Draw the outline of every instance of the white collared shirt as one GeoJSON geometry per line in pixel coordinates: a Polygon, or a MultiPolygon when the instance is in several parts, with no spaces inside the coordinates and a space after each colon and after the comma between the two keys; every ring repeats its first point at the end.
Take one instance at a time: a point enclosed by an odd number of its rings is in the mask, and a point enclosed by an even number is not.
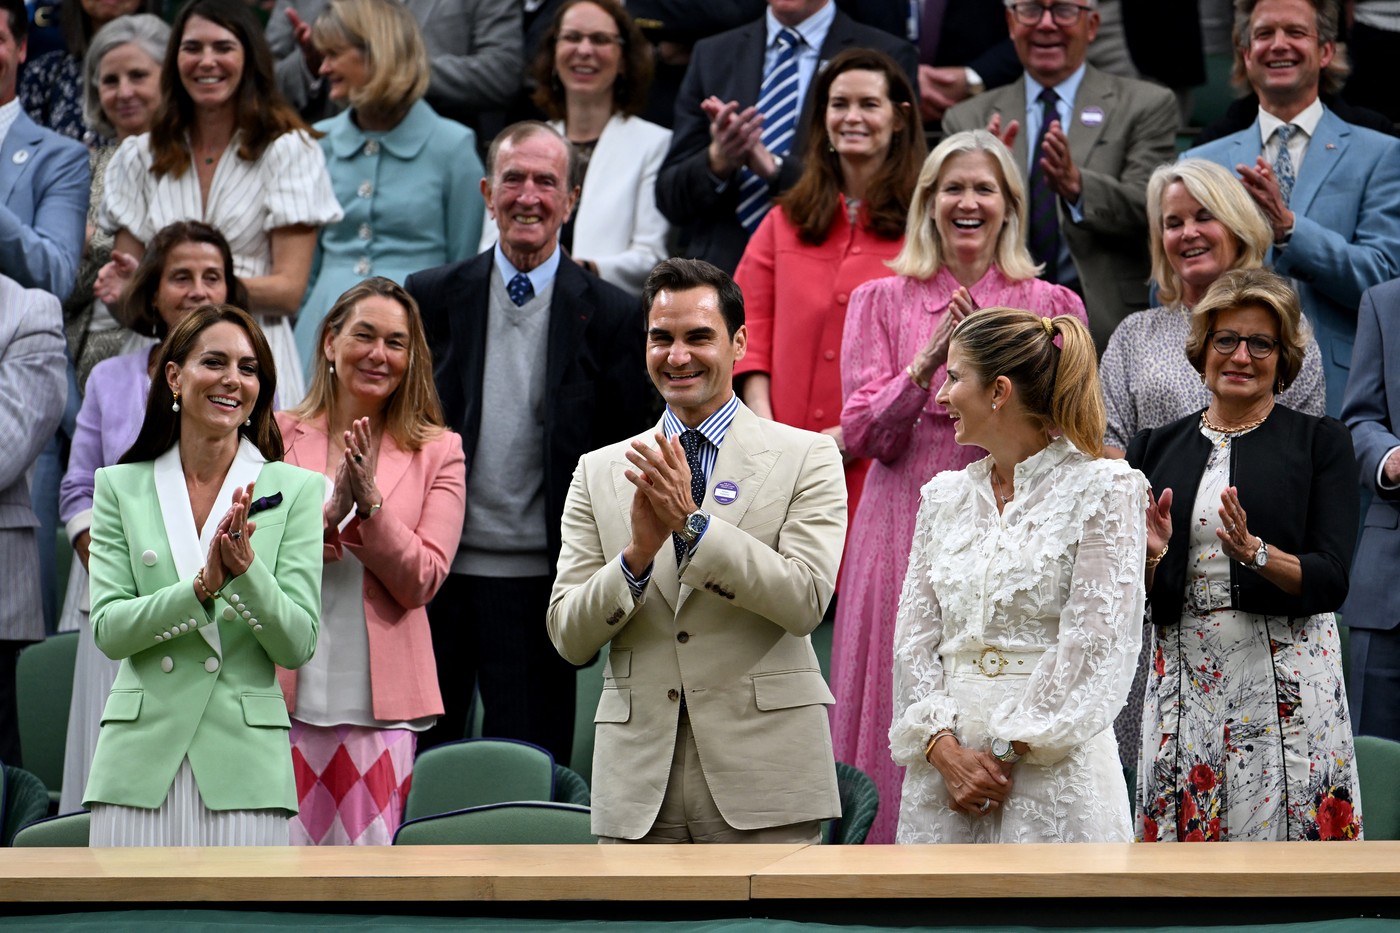
{"type": "Polygon", "coordinates": [[[1260,106],[1258,123],[1260,128],[1262,152],[1265,160],[1272,165],[1277,161],[1280,145],[1277,130],[1288,122],[1302,131],[1295,132],[1289,141],[1288,150],[1293,164],[1295,175],[1299,172],[1310,141],[1324,112],[1320,99],[1315,99],[1312,103],[1290,121],[1283,121],[1260,106]]]}
{"type": "Polygon", "coordinates": [[[18,97],[0,107],[0,145],[3,145],[8,133],[18,118],[21,112],[21,107],[18,97]]]}
{"type": "Polygon", "coordinates": [[[806,95],[819,63],[820,51],[835,17],[837,5],[829,0],[823,7],[795,26],[786,27],[777,20],[770,7],[765,11],[765,21],[767,29],[764,60],[764,75],[768,74],[775,64],[779,51],[776,41],[781,30],[790,29],[802,37],[803,43],[796,48],[796,60],[798,75],[798,109],[800,113],[805,105],[806,95]]]}

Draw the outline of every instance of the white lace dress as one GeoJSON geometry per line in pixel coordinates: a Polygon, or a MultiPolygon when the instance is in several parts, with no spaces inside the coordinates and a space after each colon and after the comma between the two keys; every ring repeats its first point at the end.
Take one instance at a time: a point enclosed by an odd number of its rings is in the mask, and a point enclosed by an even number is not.
{"type": "Polygon", "coordinates": [[[897,619],[894,648],[894,720],[889,731],[892,757],[906,768],[897,836],[900,843],[1131,841],[1129,798],[1110,725],[1125,701],[1136,664],[1144,606],[1146,479],[1122,461],[1088,458],[1061,437],[1014,469],[1015,498],[998,514],[991,490],[989,457],[958,471],[941,473],[924,487],[897,619]],[[953,729],[961,745],[986,749],[994,738],[1026,742],[1032,751],[1013,768],[1013,791],[1002,807],[974,818],[953,810],[941,774],[923,758],[928,737],[943,727],[953,729]],[[987,677],[974,661],[991,647],[1015,658],[1024,670],[987,677]]]}

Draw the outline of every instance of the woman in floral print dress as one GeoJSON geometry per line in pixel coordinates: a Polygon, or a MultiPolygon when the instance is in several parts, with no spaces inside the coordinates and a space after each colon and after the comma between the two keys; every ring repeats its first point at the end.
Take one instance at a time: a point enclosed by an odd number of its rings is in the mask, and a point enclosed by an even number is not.
{"type": "Polygon", "coordinates": [[[1334,419],[1309,416],[1275,404],[1275,397],[1299,372],[1306,334],[1296,294],[1286,280],[1260,270],[1236,270],[1221,276],[1194,309],[1187,355],[1212,393],[1205,411],[1139,434],[1129,446],[1127,460],[1144,471],[1161,497],[1149,511],[1147,586],[1154,625],[1138,775],[1138,839],[1145,841],[1250,841],[1361,838],[1361,811],[1334,611],[1345,598],[1358,514],[1355,460],[1347,428],[1334,419]]]}

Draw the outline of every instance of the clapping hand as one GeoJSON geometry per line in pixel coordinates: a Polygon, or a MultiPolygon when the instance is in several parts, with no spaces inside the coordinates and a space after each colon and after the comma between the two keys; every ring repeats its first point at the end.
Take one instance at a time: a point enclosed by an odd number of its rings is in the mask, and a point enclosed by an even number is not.
{"type": "Polygon", "coordinates": [[[257,524],[248,520],[248,510],[252,500],[254,484],[250,483],[247,487],[235,489],[231,507],[221,519],[215,530],[203,570],[202,580],[207,593],[211,594],[221,590],[228,581],[247,572],[254,558],[251,539],[257,524]]]}
{"type": "Polygon", "coordinates": [[[377,468],[378,446],[374,443],[368,416],[354,421],[349,431],[344,432],[345,449],[343,463],[350,493],[357,511],[362,514],[369,513],[372,507],[382,504],[382,497],[377,488],[377,468]]]}
{"type": "Polygon", "coordinates": [[[138,260],[128,253],[118,250],[113,250],[110,261],[101,267],[94,285],[94,295],[106,305],[116,307],[138,266],[138,260]]]}
{"type": "Polygon", "coordinates": [[[946,363],[949,343],[958,324],[970,314],[977,310],[978,306],[966,287],[959,287],[951,297],[946,314],[940,319],[928,341],[909,366],[922,383],[930,382],[935,372],[946,363]]]}
{"type": "Polygon", "coordinates": [[[1172,533],[1172,522],[1170,510],[1173,494],[1170,488],[1164,489],[1159,497],[1154,497],[1150,487],[1148,491],[1149,503],[1146,516],[1147,522],[1147,556],[1152,557],[1161,553],[1168,544],[1172,533]]]}
{"type": "Polygon", "coordinates": [[[1226,556],[1238,562],[1249,563],[1253,561],[1261,543],[1259,539],[1251,535],[1247,527],[1247,516],[1240,503],[1236,486],[1229,486],[1221,494],[1222,506],[1217,510],[1223,526],[1215,531],[1226,556]]]}

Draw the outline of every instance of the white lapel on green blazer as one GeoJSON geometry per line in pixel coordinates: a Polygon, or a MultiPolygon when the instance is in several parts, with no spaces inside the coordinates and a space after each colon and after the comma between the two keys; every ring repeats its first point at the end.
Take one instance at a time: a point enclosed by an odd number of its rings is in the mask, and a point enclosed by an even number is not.
{"type": "MultiPolygon", "coordinates": [[[[161,515],[172,560],[180,579],[192,578],[204,566],[215,530],[232,501],[234,490],[255,483],[266,461],[259,450],[247,438],[242,438],[232,464],[216,497],[214,505],[197,537],[194,520],[177,443],[154,461],[154,478],[161,515]]],[[[222,654],[217,622],[199,627],[200,633],[221,659],[222,654]]]]}

